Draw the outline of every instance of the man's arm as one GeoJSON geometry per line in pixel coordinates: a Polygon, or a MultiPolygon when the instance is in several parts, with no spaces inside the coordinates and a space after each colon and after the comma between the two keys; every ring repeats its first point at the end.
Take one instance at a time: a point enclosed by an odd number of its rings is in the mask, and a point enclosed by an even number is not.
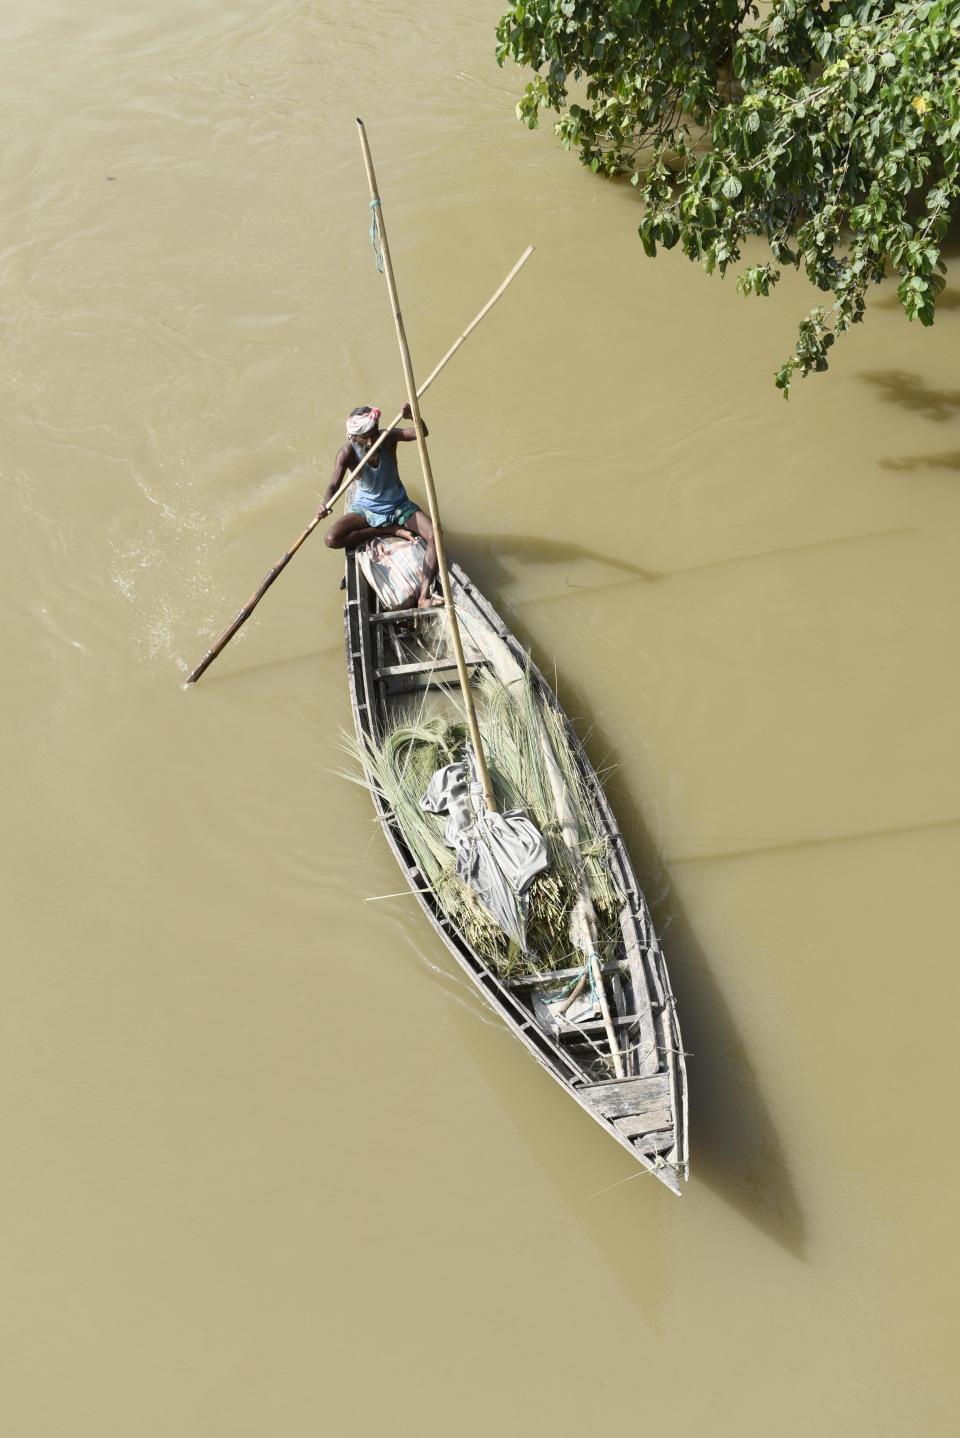
{"type": "Polygon", "coordinates": [[[318,517],[324,517],[331,512],[330,502],[346,476],[353,454],[352,447],[344,445],[337,454],[331,479],[318,512],[318,517]]]}
{"type": "MultiPolygon", "coordinates": [[[[393,443],[404,441],[409,442],[416,440],[416,427],[408,429],[392,428],[389,434],[393,443]]],[[[410,404],[406,403],[403,407],[402,414],[405,419],[412,419],[412,412],[410,404]]],[[[421,419],[424,437],[428,437],[429,431],[426,422],[421,414],[421,419]]]]}

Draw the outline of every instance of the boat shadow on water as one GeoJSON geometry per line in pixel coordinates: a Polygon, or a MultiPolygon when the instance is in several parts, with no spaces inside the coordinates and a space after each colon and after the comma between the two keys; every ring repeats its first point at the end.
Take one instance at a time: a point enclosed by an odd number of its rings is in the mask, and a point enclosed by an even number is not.
{"type": "MultiPolygon", "coordinates": [[[[804,1256],[807,1228],[783,1145],[737,1024],[664,862],[644,822],[615,751],[599,723],[591,721],[586,746],[592,760],[607,769],[604,785],[662,936],[686,1052],[688,1074],[692,1181],[705,1183],[729,1205],[794,1256],[804,1256]]],[[[466,568],[497,605],[506,575],[484,539],[457,536],[451,543],[466,568]]],[[[570,1181],[563,1145],[544,1145],[533,1126],[527,1137],[562,1190],[569,1191],[570,1181]]],[[[558,665],[557,692],[568,713],[583,716],[592,714],[590,700],[558,665]]],[[[521,642],[537,646],[514,613],[510,622],[521,642]]],[[[635,1186],[627,1182],[618,1192],[628,1196],[635,1186]]],[[[585,551],[575,544],[568,549],[581,556],[585,551]]],[[[550,544],[553,552],[567,547],[550,544]]]]}

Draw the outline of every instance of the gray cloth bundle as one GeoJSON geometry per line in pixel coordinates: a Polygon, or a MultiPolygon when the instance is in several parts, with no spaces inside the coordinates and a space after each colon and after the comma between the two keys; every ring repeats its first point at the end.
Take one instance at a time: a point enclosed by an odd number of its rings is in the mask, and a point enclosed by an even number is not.
{"type": "Polygon", "coordinates": [[[489,914],[512,940],[526,952],[525,928],[528,903],[526,892],[535,877],[549,866],[545,838],[523,812],[492,813],[486,809],[473,753],[468,747],[465,759],[436,771],[420,803],[425,812],[449,815],[443,836],[448,846],[455,851],[457,876],[472,890],[489,914]]]}

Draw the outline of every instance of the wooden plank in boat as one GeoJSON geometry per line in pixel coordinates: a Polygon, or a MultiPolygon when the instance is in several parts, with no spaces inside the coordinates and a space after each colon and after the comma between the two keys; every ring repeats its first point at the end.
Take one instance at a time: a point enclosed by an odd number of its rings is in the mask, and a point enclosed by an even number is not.
{"type": "Polygon", "coordinates": [[[368,624],[369,614],[369,590],[358,569],[354,567],[354,572],[357,594],[358,636],[360,653],[359,662],[363,680],[363,696],[357,698],[364,712],[365,726],[370,734],[374,734],[383,716],[377,711],[373,657],[371,650],[371,637],[368,624]]]}
{"type": "Polygon", "coordinates": [[[662,1106],[634,1115],[613,1119],[613,1125],[624,1137],[633,1138],[645,1135],[654,1130],[663,1130],[670,1126],[672,1131],[673,1116],[667,1099],[662,1106]]]}
{"type": "Polygon", "coordinates": [[[579,1097],[599,1116],[612,1120],[620,1118],[641,1118],[649,1114],[656,1122],[647,1122],[644,1129],[637,1129],[636,1132],[644,1132],[650,1129],[664,1127],[661,1116],[665,1112],[667,1124],[671,1122],[669,1077],[665,1072],[650,1076],[586,1086],[579,1090],[579,1097]]]}
{"type": "MultiPolygon", "coordinates": [[[[386,695],[390,696],[427,691],[432,689],[446,690],[454,686],[459,687],[459,676],[455,667],[403,678],[384,680],[383,690],[386,695]]],[[[473,682],[473,675],[468,673],[468,682],[473,682]]]]}
{"type": "MultiPolygon", "coordinates": [[[[676,1135],[672,1127],[667,1129],[651,1132],[644,1131],[641,1135],[636,1136],[634,1147],[640,1152],[650,1155],[657,1152],[663,1153],[673,1148],[676,1142],[676,1135]]],[[[631,1120],[615,1120],[614,1125],[618,1130],[626,1135],[627,1131],[622,1126],[631,1122],[631,1120]]]]}
{"type": "MultiPolygon", "coordinates": [[[[527,987],[542,985],[549,986],[564,980],[581,977],[584,971],[582,967],[565,969],[547,970],[537,974],[530,974],[507,980],[507,986],[512,989],[521,989],[527,987]]],[[[601,966],[601,973],[606,976],[614,975],[620,972],[625,961],[619,961],[601,966]]]]}
{"type": "Polygon", "coordinates": [[[659,1065],[656,1035],[651,1005],[651,997],[638,940],[637,926],[629,905],[625,904],[620,914],[621,928],[634,991],[634,1002],[638,1012],[642,1017],[641,1045],[637,1052],[636,1064],[640,1074],[644,1076],[656,1075],[659,1065]]]}
{"type": "MultiPolygon", "coordinates": [[[[578,1033],[603,1033],[605,1029],[605,1022],[601,1019],[564,1023],[560,1031],[565,1035],[574,1035],[578,1033]]],[[[613,1014],[610,1019],[615,1027],[627,1027],[640,1024],[641,1020],[637,1014],[613,1014]]]]}
{"type": "Polygon", "coordinates": [[[447,670],[456,670],[456,662],[452,660],[429,659],[425,661],[397,664],[385,665],[377,670],[377,677],[381,679],[391,679],[447,670]]]}
{"type": "Polygon", "coordinates": [[[428,608],[420,609],[416,607],[397,610],[384,610],[371,614],[369,620],[370,624],[381,624],[396,621],[411,621],[416,622],[425,617],[430,617],[446,612],[446,606],[435,606],[428,608]]]}

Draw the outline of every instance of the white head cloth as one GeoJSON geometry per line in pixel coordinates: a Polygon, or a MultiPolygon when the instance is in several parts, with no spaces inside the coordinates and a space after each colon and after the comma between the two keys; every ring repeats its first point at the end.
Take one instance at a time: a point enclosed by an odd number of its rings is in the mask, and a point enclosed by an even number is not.
{"type": "Polygon", "coordinates": [[[364,435],[372,431],[378,423],[381,416],[381,410],[375,407],[364,413],[351,415],[347,418],[346,425],[347,436],[351,438],[364,435]]]}

